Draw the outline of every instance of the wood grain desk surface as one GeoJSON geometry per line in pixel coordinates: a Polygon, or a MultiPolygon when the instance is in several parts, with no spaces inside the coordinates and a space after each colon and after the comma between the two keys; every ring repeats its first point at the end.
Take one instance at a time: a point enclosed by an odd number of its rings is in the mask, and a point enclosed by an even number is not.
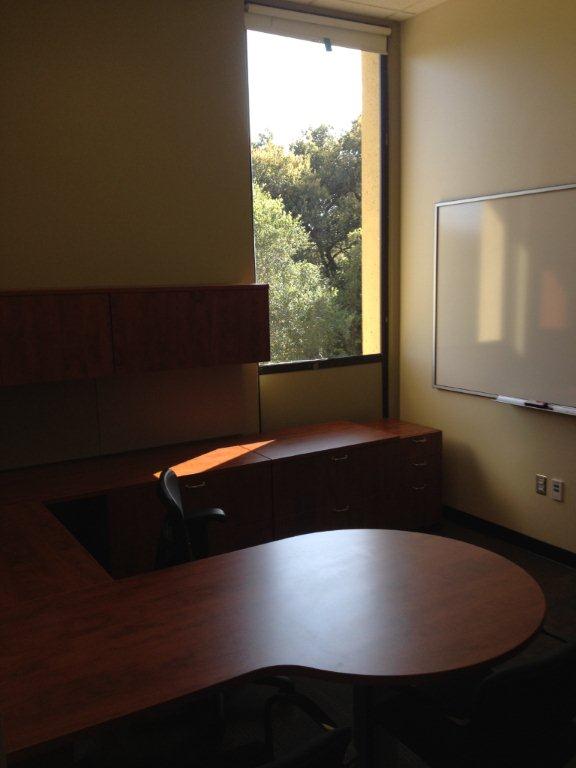
{"type": "Polygon", "coordinates": [[[113,581],[108,574],[42,504],[28,502],[0,507],[0,611],[23,601],[60,594],[113,581]]]}
{"type": "Polygon", "coordinates": [[[56,501],[106,493],[118,489],[155,483],[162,470],[170,466],[180,466],[180,472],[192,474],[209,471],[234,468],[267,461],[266,457],[251,452],[240,444],[227,441],[208,441],[179,445],[173,445],[115,455],[97,457],[7,471],[0,473],[0,503],[12,503],[31,500],[46,501],[56,501]]]}
{"type": "Polygon", "coordinates": [[[290,428],[265,433],[159,447],[144,450],[0,472],[0,505],[24,501],[56,501],[106,493],[117,489],[155,483],[163,469],[172,466],[179,475],[193,475],[208,472],[240,468],[252,464],[267,462],[272,458],[338,449],[342,447],[369,442],[396,440],[398,435],[384,426],[384,422],[367,425],[344,421],[290,428]]]}
{"type": "Polygon", "coordinates": [[[498,555],[464,543],[427,534],[377,530],[349,530],[311,534],[277,541],[166,570],[20,604],[3,612],[0,624],[0,706],[9,753],[15,753],[202,690],[268,670],[288,672],[304,671],[352,682],[381,682],[413,679],[490,662],[517,649],[539,630],[546,605],[540,587],[525,571],[498,555]]]}
{"type": "Polygon", "coordinates": [[[270,433],[256,436],[254,440],[244,440],[243,447],[272,460],[282,460],[304,455],[344,449],[366,444],[396,440],[396,435],[379,427],[362,425],[349,422],[339,422],[326,425],[319,425],[315,431],[285,430],[279,433],[270,433]]]}

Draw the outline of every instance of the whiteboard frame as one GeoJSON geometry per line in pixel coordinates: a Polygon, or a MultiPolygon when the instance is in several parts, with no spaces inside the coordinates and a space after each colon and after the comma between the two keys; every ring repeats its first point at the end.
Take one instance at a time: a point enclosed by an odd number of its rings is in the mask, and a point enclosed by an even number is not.
{"type": "Polygon", "coordinates": [[[503,198],[514,197],[576,189],[576,183],[571,183],[516,191],[437,202],[435,206],[434,235],[434,260],[433,283],[433,349],[432,372],[432,387],[437,389],[479,396],[495,400],[500,396],[506,393],[490,393],[445,385],[437,383],[437,340],[438,288],[439,254],[439,225],[440,209],[444,207],[470,203],[474,203],[503,198]]]}

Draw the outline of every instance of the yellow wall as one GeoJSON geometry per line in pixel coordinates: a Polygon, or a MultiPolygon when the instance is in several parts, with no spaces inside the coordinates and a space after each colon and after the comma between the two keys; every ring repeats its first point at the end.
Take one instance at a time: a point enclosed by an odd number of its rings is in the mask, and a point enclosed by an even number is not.
{"type": "Polygon", "coordinates": [[[442,428],[445,435],[445,500],[449,505],[576,552],[576,419],[526,411],[475,397],[432,389],[432,353],[433,204],[437,201],[576,181],[576,4],[571,0],[560,0],[544,12],[541,0],[451,0],[402,25],[402,157],[401,366],[401,417],[442,428]],[[566,502],[561,504],[534,494],[534,475],[539,472],[566,480],[566,502]]]}
{"type": "Polygon", "coordinates": [[[382,390],[381,365],[376,363],[362,365],[267,375],[260,376],[262,425],[265,430],[275,429],[302,424],[336,420],[358,420],[382,417],[382,390]]]}
{"type": "MultiPolygon", "coordinates": [[[[97,286],[250,282],[254,279],[245,37],[242,0],[100,0],[96,2],[21,0],[3,3],[0,30],[0,65],[4,114],[0,132],[0,207],[3,215],[0,243],[0,289],[97,286]]],[[[257,369],[255,365],[163,373],[99,381],[0,389],[0,467],[77,457],[227,433],[250,432],[258,428],[257,369]]]]}
{"type": "MultiPolygon", "coordinates": [[[[100,0],[96,2],[20,0],[2,3],[0,31],[0,81],[5,118],[0,127],[0,203],[3,227],[0,237],[0,289],[250,282],[254,279],[244,0],[100,0]]],[[[118,379],[0,389],[0,468],[53,461],[258,429],[258,394],[256,365],[165,372],[118,379]]],[[[264,426],[335,418],[380,415],[380,373],[374,365],[356,368],[266,377],[263,404],[264,426]]]]}
{"type": "Polygon", "coordinates": [[[373,354],[382,352],[381,335],[381,226],[382,216],[381,205],[382,197],[381,160],[382,156],[381,137],[382,128],[381,121],[380,55],[363,52],[362,57],[362,107],[361,156],[362,168],[361,172],[362,252],[361,274],[362,296],[362,353],[373,354]]]}
{"type": "Polygon", "coordinates": [[[3,3],[0,45],[3,103],[10,116],[3,124],[0,146],[2,216],[8,223],[0,244],[0,282],[3,288],[251,282],[253,278],[248,114],[243,3],[239,0],[100,0],[96,2],[23,0],[3,3]]]}

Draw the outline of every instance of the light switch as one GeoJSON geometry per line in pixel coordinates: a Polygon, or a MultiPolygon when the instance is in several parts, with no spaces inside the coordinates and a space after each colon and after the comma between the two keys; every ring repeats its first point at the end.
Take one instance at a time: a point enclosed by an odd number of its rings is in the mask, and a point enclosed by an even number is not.
{"type": "Polygon", "coordinates": [[[558,501],[563,501],[564,491],[564,481],[559,479],[551,479],[551,498],[558,501]]]}
{"type": "Polygon", "coordinates": [[[540,474],[536,474],[536,482],[535,487],[536,493],[542,495],[546,495],[547,491],[547,476],[540,474]]]}

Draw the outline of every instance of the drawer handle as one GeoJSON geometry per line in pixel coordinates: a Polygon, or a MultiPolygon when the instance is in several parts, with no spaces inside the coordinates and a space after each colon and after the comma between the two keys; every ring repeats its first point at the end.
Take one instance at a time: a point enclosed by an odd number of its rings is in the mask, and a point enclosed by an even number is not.
{"type": "Polygon", "coordinates": [[[412,442],[416,444],[420,444],[428,442],[427,441],[427,437],[414,437],[416,438],[412,438],[412,442]]]}
{"type": "Polygon", "coordinates": [[[205,481],[195,484],[186,484],[186,489],[196,489],[205,487],[208,483],[205,481]]]}
{"type": "Polygon", "coordinates": [[[427,488],[427,485],[425,484],[420,484],[422,485],[418,485],[412,486],[412,490],[417,491],[421,491],[427,488]]]}
{"type": "Polygon", "coordinates": [[[427,461],[423,461],[421,462],[415,462],[411,465],[415,468],[421,468],[429,466],[427,461]]]}
{"type": "Polygon", "coordinates": [[[350,509],[350,505],[347,505],[347,506],[340,508],[334,508],[333,511],[335,513],[344,513],[349,511],[350,509]]]}
{"type": "Polygon", "coordinates": [[[331,457],[334,462],[344,461],[348,459],[348,454],[344,454],[343,456],[337,457],[338,456],[333,456],[331,457]]]}

